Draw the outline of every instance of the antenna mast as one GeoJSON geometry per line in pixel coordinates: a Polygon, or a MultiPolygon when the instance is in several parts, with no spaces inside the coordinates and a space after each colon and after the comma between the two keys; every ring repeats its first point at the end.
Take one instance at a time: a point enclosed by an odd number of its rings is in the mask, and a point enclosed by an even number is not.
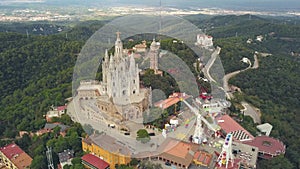
{"type": "Polygon", "coordinates": [[[159,3],[160,7],[160,17],[159,26],[159,30],[161,30],[162,26],[162,13],[161,15],[162,11],[162,4],[161,0],[160,1],[160,5],[159,3]]]}
{"type": "Polygon", "coordinates": [[[29,38],[29,34],[27,28],[26,31],[27,38],[29,38]]]}
{"type": "Polygon", "coordinates": [[[47,145],[46,157],[47,156],[48,165],[48,169],[54,169],[53,161],[52,154],[52,150],[50,146],[50,149],[47,145]]]}

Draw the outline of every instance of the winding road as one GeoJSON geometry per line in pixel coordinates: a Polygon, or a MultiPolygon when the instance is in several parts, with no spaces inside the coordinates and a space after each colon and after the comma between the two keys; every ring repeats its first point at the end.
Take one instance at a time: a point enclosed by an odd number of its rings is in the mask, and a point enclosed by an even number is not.
{"type": "Polygon", "coordinates": [[[244,109],[240,111],[244,112],[244,115],[249,116],[253,119],[254,123],[256,123],[260,124],[261,122],[260,116],[256,109],[252,106],[246,102],[241,102],[241,103],[244,108],[244,109]]]}
{"type": "Polygon", "coordinates": [[[216,84],[216,82],[211,76],[209,72],[211,67],[215,61],[221,50],[220,46],[219,48],[218,46],[217,48],[212,54],[210,59],[207,63],[205,67],[202,69],[204,70],[202,70],[205,76],[206,77],[207,77],[210,82],[215,82],[216,84]]]}
{"type": "Polygon", "coordinates": [[[226,74],[223,79],[223,88],[226,94],[226,96],[228,99],[232,99],[233,98],[233,94],[230,91],[228,82],[230,78],[231,78],[235,76],[240,73],[249,69],[256,69],[260,66],[259,65],[258,59],[256,54],[254,54],[254,61],[255,59],[253,66],[252,66],[251,62],[249,62],[249,66],[246,68],[242,70],[239,70],[226,74]]]}
{"type": "MultiPolygon", "coordinates": [[[[248,60],[249,65],[247,68],[240,70],[239,70],[226,74],[223,79],[223,87],[218,87],[221,88],[226,93],[226,97],[229,99],[230,99],[234,98],[233,93],[230,92],[229,85],[228,83],[229,79],[235,76],[240,73],[250,69],[255,69],[259,68],[259,64],[258,59],[256,54],[254,54],[254,61],[253,66],[250,60],[248,60]]],[[[260,116],[256,109],[248,103],[243,101],[241,103],[244,108],[242,111],[243,111],[245,115],[249,116],[253,119],[254,123],[256,123],[260,124],[261,122],[260,116]]],[[[217,47],[217,48],[212,54],[210,59],[207,64],[207,66],[203,69],[204,75],[208,78],[210,82],[216,82],[211,76],[209,71],[210,71],[211,66],[213,65],[216,59],[220,52],[221,48],[219,47],[217,47]]]]}
{"type": "MultiPolygon", "coordinates": [[[[233,93],[231,93],[229,89],[229,85],[228,83],[229,79],[235,76],[240,73],[249,69],[255,69],[259,68],[259,64],[258,59],[256,54],[254,54],[254,61],[255,59],[253,66],[252,66],[251,62],[249,62],[249,66],[246,68],[242,70],[240,70],[226,74],[223,79],[223,89],[225,90],[226,96],[229,100],[230,99],[234,98],[233,93]]],[[[244,115],[249,116],[253,119],[254,123],[256,123],[260,124],[261,122],[260,116],[256,109],[248,103],[243,101],[241,103],[244,108],[242,111],[244,112],[244,115]]]]}

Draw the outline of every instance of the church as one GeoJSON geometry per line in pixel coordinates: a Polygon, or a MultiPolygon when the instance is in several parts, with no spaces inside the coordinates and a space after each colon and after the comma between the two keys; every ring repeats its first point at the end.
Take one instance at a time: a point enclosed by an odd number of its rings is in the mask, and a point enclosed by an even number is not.
{"type": "Polygon", "coordinates": [[[102,95],[106,95],[115,99],[114,101],[121,99],[120,101],[125,102],[120,98],[126,98],[132,95],[139,94],[140,85],[139,84],[139,69],[132,54],[128,54],[125,49],[124,51],[122,42],[120,38],[120,33],[117,33],[117,39],[115,43],[115,50],[114,55],[108,56],[108,52],[106,49],[104,61],[102,62],[103,80],[101,86],[102,87],[100,93],[102,95]]]}
{"type": "Polygon", "coordinates": [[[115,43],[114,54],[109,55],[106,49],[105,54],[102,64],[102,81],[93,80],[89,80],[81,81],[78,89],[77,90],[77,96],[82,99],[97,99],[97,106],[100,111],[96,111],[93,109],[88,109],[90,110],[87,114],[88,118],[93,119],[105,119],[107,123],[112,123],[117,124],[123,121],[130,120],[138,119],[143,117],[142,111],[143,113],[149,107],[150,91],[149,89],[140,87],[139,70],[138,64],[135,63],[134,57],[132,53],[128,53],[129,50],[123,49],[123,44],[120,38],[120,34],[121,33],[117,32],[117,37],[115,43]]]}

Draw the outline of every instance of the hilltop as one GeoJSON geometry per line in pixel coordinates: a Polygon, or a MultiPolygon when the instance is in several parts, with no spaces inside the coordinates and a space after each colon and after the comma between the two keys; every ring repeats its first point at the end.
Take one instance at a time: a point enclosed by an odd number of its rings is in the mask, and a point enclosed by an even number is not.
{"type": "MultiPolygon", "coordinates": [[[[300,24],[280,18],[271,18],[246,15],[240,16],[201,16],[189,16],[188,19],[214,37],[214,44],[222,48],[220,56],[226,73],[245,68],[247,66],[239,61],[244,57],[248,57],[252,62],[254,52],[271,53],[269,57],[259,57],[260,67],[255,70],[245,71],[229,82],[240,87],[243,93],[237,95],[237,99],[247,101],[261,109],[263,122],[268,122],[275,125],[271,135],[281,139],[287,146],[286,157],[282,160],[295,168],[299,168],[299,139],[299,105],[300,91],[299,86],[300,80],[299,59],[300,48],[299,44],[300,34],[300,24]],[[256,40],[258,35],[262,35],[265,39],[261,42],[256,40]],[[253,39],[252,43],[247,43],[247,39],[253,39]]],[[[74,26],[59,23],[54,24],[64,29],[60,31],[50,31],[46,34],[30,32],[28,37],[24,29],[32,30],[35,25],[50,27],[51,23],[18,24],[1,27],[3,31],[0,35],[1,44],[0,53],[0,130],[0,138],[4,140],[8,138],[14,140],[17,132],[22,130],[37,131],[45,124],[44,115],[51,105],[64,105],[66,98],[71,97],[71,85],[73,70],[77,56],[87,39],[99,28],[108,21],[88,21],[80,22],[74,26]],[[5,30],[9,30],[7,34],[5,30]]],[[[274,159],[270,161],[260,161],[259,164],[264,168],[269,168],[281,159],[274,159]]],[[[1,144],[6,141],[1,140],[1,144]]]]}

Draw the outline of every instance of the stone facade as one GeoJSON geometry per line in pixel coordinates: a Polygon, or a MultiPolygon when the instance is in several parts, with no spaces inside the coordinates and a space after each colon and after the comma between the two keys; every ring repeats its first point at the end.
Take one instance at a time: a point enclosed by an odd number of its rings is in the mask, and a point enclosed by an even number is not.
{"type": "Polygon", "coordinates": [[[100,82],[96,80],[85,80],[80,82],[80,86],[77,90],[77,93],[78,97],[85,99],[91,98],[95,98],[99,96],[100,96],[100,82]]]}
{"type": "Polygon", "coordinates": [[[96,108],[85,108],[86,110],[90,110],[87,116],[89,119],[93,119],[97,121],[103,121],[107,123],[113,123],[117,124],[123,121],[134,119],[142,118],[142,112],[148,108],[150,91],[147,89],[140,89],[139,69],[135,61],[133,53],[128,54],[128,50],[123,49],[123,45],[120,38],[120,34],[121,33],[117,32],[117,38],[115,44],[114,56],[113,54],[109,55],[106,49],[105,54],[102,64],[102,81],[90,80],[82,81],[77,91],[77,97],[84,99],[91,99],[89,98],[97,99],[96,108]]]}
{"type": "Polygon", "coordinates": [[[153,42],[151,44],[150,49],[148,55],[150,59],[150,69],[154,70],[155,74],[158,72],[158,58],[160,46],[160,43],[155,41],[153,38],[153,42]]]}
{"type": "Polygon", "coordinates": [[[115,51],[114,55],[108,56],[108,52],[106,51],[104,60],[102,64],[103,78],[101,85],[101,89],[100,94],[103,95],[107,95],[113,98],[122,98],[129,97],[135,94],[139,94],[139,88],[140,90],[139,81],[139,70],[138,66],[135,62],[133,54],[128,55],[128,54],[123,52],[123,45],[118,32],[117,39],[115,43],[115,51]]]}

